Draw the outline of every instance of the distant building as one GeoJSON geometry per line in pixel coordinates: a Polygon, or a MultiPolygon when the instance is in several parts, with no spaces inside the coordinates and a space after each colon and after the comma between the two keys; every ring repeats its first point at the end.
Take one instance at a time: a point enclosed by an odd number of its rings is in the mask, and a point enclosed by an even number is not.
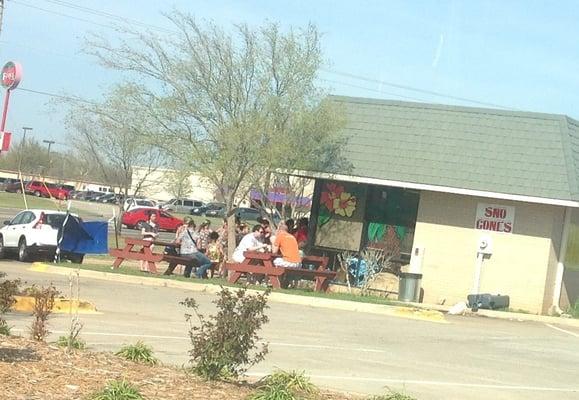
{"type": "MultiPolygon", "coordinates": [[[[134,193],[139,190],[138,194],[159,201],[167,201],[175,197],[170,187],[175,185],[175,180],[174,175],[177,171],[173,169],[158,168],[151,172],[147,167],[132,166],[133,173],[130,193],[134,193]]],[[[184,180],[183,185],[187,186],[191,189],[185,197],[206,202],[214,200],[215,187],[199,174],[192,173],[184,180]]]]}

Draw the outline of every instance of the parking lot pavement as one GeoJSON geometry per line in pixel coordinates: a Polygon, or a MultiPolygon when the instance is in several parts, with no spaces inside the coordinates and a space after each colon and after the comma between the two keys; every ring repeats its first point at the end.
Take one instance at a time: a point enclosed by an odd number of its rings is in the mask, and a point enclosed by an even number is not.
{"type": "MultiPolygon", "coordinates": [[[[265,361],[250,370],[250,376],[258,377],[276,368],[305,370],[317,384],[344,391],[379,394],[386,392],[386,387],[407,392],[420,400],[438,399],[485,400],[491,399],[530,400],[552,398],[567,400],[579,398],[579,385],[576,380],[579,357],[579,337],[568,333],[579,334],[574,328],[564,328],[567,332],[557,330],[542,323],[509,321],[475,317],[449,317],[449,325],[355,312],[325,309],[270,302],[269,316],[271,321],[264,329],[263,338],[270,343],[270,353],[265,361]]],[[[183,317],[185,309],[177,303],[187,297],[195,297],[203,312],[212,312],[214,295],[179,289],[83,279],[81,283],[81,298],[95,303],[102,314],[81,316],[84,327],[81,335],[94,350],[116,350],[124,343],[131,343],[140,339],[153,346],[157,354],[164,362],[182,366],[187,360],[187,325],[183,317]]],[[[68,289],[68,277],[30,272],[27,264],[0,261],[0,270],[25,279],[28,283],[45,284],[51,281],[65,293],[68,289]]],[[[52,338],[65,333],[69,322],[68,316],[62,314],[51,317],[52,338]]],[[[26,334],[30,319],[28,315],[12,314],[7,318],[17,331],[26,334]]]]}

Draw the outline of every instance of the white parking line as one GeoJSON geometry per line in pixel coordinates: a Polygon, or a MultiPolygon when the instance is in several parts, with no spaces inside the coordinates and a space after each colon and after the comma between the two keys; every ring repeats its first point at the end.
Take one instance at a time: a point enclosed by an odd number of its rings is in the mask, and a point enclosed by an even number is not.
{"type": "MultiPolygon", "coordinates": [[[[342,381],[346,380],[353,381],[358,381],[373,382],[389,384],[412,384],[419,385],[442,386],[450,386],[476,388],[508,390],[529,391],[538,391],[559,392],[574,393],[579,392],[579,388],[565,388],[551,387],[529,386],[490,384],[484,384],[440,381],[416,380],[398,379],[374,378],[343,376],[321,375],[308,375],[308,377],[313,379],[342,381]]],[[[266,373],[246,373],[247,376],[260,378],[268,374],[266,373]]]]}
{"type": "MultiPolygon", "coordinates": [[[[271,346],[301,348],[325,350],[335,350],[350,351],[358,353],[368,353],[389,354],[392,352],[386,350],[365,348],[333,346],[309,344],[302,344],[278,342],[270,342],[262,341],[262,343],[266,343],[271,346]]],[[[98,332],[82,331],[81,336],[120,337],[132,338],[155,339],[184,340],[188,341],[191,338],[184,336],[172,336],[154,335],[138,334],[120,333],[98,332]]],[[[68,334],[68,331],[63,331],[55,330],[51,333],[58,334],[68,334]]],[[[13,329],[14,332],[25,332],[25,329],[13,329]]]]}
{"type": "Polygon", "coordinates": [[[553,329],[570,335],[575,337],[579,337],[579,334],[574,332],[569,331],[561,328],[559,328],[550,324],[546,323],[545,325],[553,329]]]}

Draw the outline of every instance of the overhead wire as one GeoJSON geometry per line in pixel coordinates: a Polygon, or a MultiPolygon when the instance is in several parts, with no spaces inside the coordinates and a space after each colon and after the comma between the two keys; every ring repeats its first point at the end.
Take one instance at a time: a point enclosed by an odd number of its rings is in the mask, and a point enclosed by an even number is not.
{"type": "Polygon", "coordinates": [[[464,97],[456,96],[440,92],[418,88],[414,87],[381,80],[362,76],[349,73],[326,68],[322,68],[322,71],[336,75],[349,78],[397,88],[401,89],[443,98],[480,105],[482,106],[512,110],[516,110],[515,108],[477,100],[464,97]]]}

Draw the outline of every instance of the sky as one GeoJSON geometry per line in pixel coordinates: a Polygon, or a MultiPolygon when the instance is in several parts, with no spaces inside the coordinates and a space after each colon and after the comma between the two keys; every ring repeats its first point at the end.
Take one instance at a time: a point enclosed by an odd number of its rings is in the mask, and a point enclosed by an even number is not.
{"type": "MultiPolygon", "coordinates": [[[[0,64],[10,61],[21,62],[24,72],[20,88],[48,93],[74,95],[98,101],[102,93],[121,79],[119,73],[104,69],[82,51],[84,40],[91,32],[112,36],[116,33],[108,27],[117,20],[132,25],[140,23],[172,30],[171,24],[162,14],[175,8],[226,27],[243,22],[255,27],[269,20],[276,21],[286,28],[315,23],[323,34],[322,43],[327,66],[320,72],[318,83],[332,94],[479,107],[503,108],[538,112],[564,114],[579,120],[579,1],[553,3],[545,1],[457,1],[431,0],[379,1],[271,0],[267,1],[183,0],[168,1],[150,0],[6,0],[0,40],[0,64]]],[[[58,146],[66,146],[66,133],[63,121],[63,110],[52,104],[50,96],[17,89],[12,94],[6,130],[13,132],[15,141],[21,139],[23,126],[32,127],[30,134],[39,140],[55,140],[58,146]]]]}

